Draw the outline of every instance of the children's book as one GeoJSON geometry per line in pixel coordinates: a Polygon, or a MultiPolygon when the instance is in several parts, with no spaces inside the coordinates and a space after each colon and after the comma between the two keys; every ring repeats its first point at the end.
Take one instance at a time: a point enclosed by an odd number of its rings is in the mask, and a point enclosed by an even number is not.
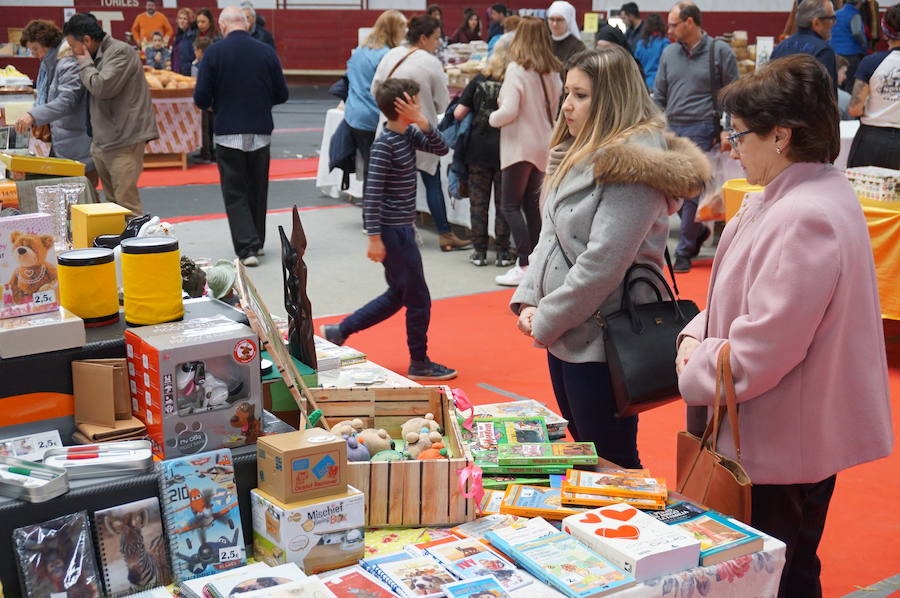
{"type": "Polygon", "coordinates": [[[588,510],[587,508],[561,505],[561,491],[555,488],[521,485],[510,485],[507,489],[500,507],[500,513],[531,517],[541,516],[550,519],[562,519],[569,515],[588,510]]]}
{"type": "Polygon", "coordinates": [[[385,586],[359,566],[355,566],[340,573],[323,578],[323,582],[330,591],[338,598],[395,598],[394,594],[385,586]]]}
{"type": "Polygon", "coordinates": [[[172,598],[172,594],[164,587],[159,587],[139,592],[135,594],[130,594],[128,598],[172,598]]]}
{"type": "Polygon", "coordinates": [[[762,550],[763,546],[763,538],[746,526],[739,524],[719,513],[707,510],[690,502],[684,501],[669,506],[663,510],[651,513],[649,515],[671,526],[677,526],[694,536],[700,543],[700,565],[705,566],[712,565],[762,550]]]}
{"type": "Polygon", "coordinates": [[[243,593],[233,594],[231,598],[335,598],[335,596],[321,580],[313,575],[303,580],[287,583],[268,588],[264,588],[243,593]]]}
{"type": "Polygon", "coordinates": [[[489,575],[448,584],[442,586],[444,593],[447,598],[508,598],[509,594],[505,591],[496,578],[489,575]]]}
{"type": "Polygon", "coordinates": [[[563,530],[640,581],[696,567],[699,562],[700,542],[687,532],[673,526],[669,526],[631,506],[621,503],[568,517],[563,520],[563,530]]]}
{"type": "Polygon", "coordinates": [[[174,579],[179,582],[232,569],[246,564],[246,559],[231,452],[228,448],[162,461],[159,465],[159,470],[165,527],[168,533],[174,579]]]}
{"type": "Polygon", "coordinates": [[[308,576],[294,563],[287,563],[274,567],[270,567],[266,570],[255,571],[219,579],[203,579],[207,581],[203,591],[211,598],[229,598],[249,592],[271,588],[303,580],[308,576]]]}
{"type": "Polygon", "coordinates": [[[598,459],[594,442],[559,442],[557,443],[532,443],[502,444],[498,445],[498,465],[503,466],[526,466],[596,464],[598,459]]]}
{"type": "MultiPolygon", "coordinates": [[[[536,517],[529,519],[523,519],[524,524],[515,526],[506,526],[490,530],[491,538],[498,540],[506,545],[518,545],[556,534],[561,531],[541,517],[536,517]]],[[[493,544],[495,542],[488,537],[488,532],[485,532],[484,538],[493,544]]],[[[495,547],[502,551],[500,547],[495,544],[495,547]]]]}
{"type": "Polygon", "coordinates": [[[167,552],[158,498],[153,497],[94,512],[94,523],[102,572],[107,595],[116,597],[171,583],[171,569],[167,552]]]}
{"type": "Polygon", "coordinates": [[[623,503],[636,507],[643,510],[660,510],[664,509],[666,505],[665,501],[660,501],[648,498],[625,497],[619,496],[611,496],[571,492],[567,492],[563,490],[561,493],[561,504],[570,506],[600,507],[623,503]]]}
{"type": "Polygon", "coordinates": [[[479,504],[479,512],[485,515],[498,514],[505,494],[505,490],[485,490],[482,498],[479,504]]]}
{"type": "Polygon", "coordinates": [[[518,477],[514,475],[499,475],[501,476],[483,477],[482,482],[482,486],[486,489],[505,490],[511,484],[519,484],[540,486],[543,485],[550,485],[547,476],[539,477],[518,477]]]}
{"type": "Polygon", "coordinates": [[[660,478],[638,477],[630,475],[608,474],[570,469],[567,473],[563,485],[563,490],[571,493],[594,494],[609,496],[618,496],[654,499],[658,501],[664,501],[667,496],[665,480],[660,478]]]}
{"type": "Polygon", "coordinates": [[[395,591],[410,598],[437,598],[442,595],[441,586],[456,581],[454,577],[447,569],[434,559],[426,556],[400,561],[381,563],[380,569],[397,587],[395,591]]]}
{"type": "Polygon", "coordinates": [[[633,577],[581,543],[568,534],[559,532],[528,542],[517,544],[510,544],[493,532],[488,532],[487,539],[532,574],[570,598],[584,598],[590,596],[603,596],[620,590],[634,584],[633,577]]]}
{"type": "Polygon", "coordinates": [[[393,593],[402,593],[401,587],[399,582],[386,575],[381,566],[389,564],[410,561],[418,557],[409,550],[401,550],[401,551],[388,554],[375,556],[361,560],[359,564],[366,571],[372,575],[382,583],[388,586],[393,593]]]}
{"type": "Polygon", "coordinates": [[[519,528],[523,526],[527,523],[528,519],[519,516],[500,514],[499,513],[484,516],[472,521],[462,524],[450,529],[453,534],[460,538],[474,538],[479,539],[483,538],[484,534],[489,531],[506,527],[519,528]]]}
{"type": "Polygon", "coordinates": [[[549,442],[549,438],[546,425],[543,417],[518,418],[514,417],[492,417],[495,437],[498,444],[539,443],[549,442]]]}
{"type": "Polygon", "coordinates": [[[185,581],[178,584],[179,596],[190,598],[210,598],[210,595],[206,589],[207,585],[213,582],[225,582],[231,579],[237,580],[244,579],[252,575],[263,575],[272,569],[266,564],[261,562],[257,562],[218,573],[185,581]]]}
{"type": "Polygon", "coordinates": [[[482,416],[523,418],[536,417],[543,417],[551,439],[558,439],[565,436],[568,421],[557,414],[538,401],[529,399],[524,400],[481,405],[475,406],[475,416],[482,416]]]}
{"type": "Polygon", "coordinates": [[[476,539],[464,539],[452,543],[444,544],[428,549],[428,553],[444,565],[452,574],[461,579],[468,579],[491,575],[497,580],[507,593],[531,583],[531,577],[526,574],[504,558],[492,550],[484,543],[476,539]]]}

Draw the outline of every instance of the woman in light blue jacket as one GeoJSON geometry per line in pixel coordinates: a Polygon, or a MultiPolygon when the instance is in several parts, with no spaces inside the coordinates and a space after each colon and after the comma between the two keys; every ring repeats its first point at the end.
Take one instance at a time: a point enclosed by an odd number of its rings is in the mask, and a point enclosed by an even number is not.
{"type": "Polygon", "coordinates": [[[666,27],[660,15],[652,13],[645,19],[642,33],[634,48],[634,55],[642,66],[645,81],[649,89],[653,88],[662,52],[669,43],[666,32],[666,27]]]}
{"type": "Polygon", "coordinates": [[[63,39],[62,32],[52,21],[34,20],[28,23],[22,33],[21,44],[29,49],[32,54],[41,60],[37,83],[37,94],[34,106],[16,122],[17,132],[25,132],[33,126],[50,125],[51,137],[51,155],[81,162],[86,165],[86,176],[96,184],[96,174],[90,154],[91,139],[87,134],[87,108],[88,96],[79,78],[79,68],[67,43],[63,39]]]}
{"type": "Polygon", "coordinates": [[[389,10],[382,13],[377,19],[372,31],[363,44],[356,48],[347,64],[346,72],[349,84],[344,117],[351,130],[351,134],[364,163],[364,177],[367,176],[370,150],[374,140],[379,117],[379,112],[370,89],[378,65],[389,50],[401,44],[406,34],[406,19],[400,11],[389,10]]]}

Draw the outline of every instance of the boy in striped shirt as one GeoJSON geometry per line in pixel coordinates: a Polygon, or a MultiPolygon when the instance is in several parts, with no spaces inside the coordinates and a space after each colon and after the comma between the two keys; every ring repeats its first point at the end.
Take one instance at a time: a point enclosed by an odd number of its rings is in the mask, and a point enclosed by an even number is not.
{"type": "Polygon", "coordinates": [[[448,152],[447,145],[422,114],[418,98],[419,86],[415,81],[408,79],[387,79],[375,93],[376,103],[388,120],[384,130],[371,149],[363,201],[365,227],[369,237],[367,257],[373,261],[382,263],[388,285],[387,291],[357,310],[337,325],[322,325],[321,334],[331,342],[342,346],[348,336],[379,323],[406,306],[407,341],[411,360],[407,376],[412,379],[436,381],[456,378],[457,371],[432,361],[427,356],[427,331],[429,326],[431,301],[425,277],[415,229],[417,180],[416,175],[416,150],[442,155],[448,152]]]}

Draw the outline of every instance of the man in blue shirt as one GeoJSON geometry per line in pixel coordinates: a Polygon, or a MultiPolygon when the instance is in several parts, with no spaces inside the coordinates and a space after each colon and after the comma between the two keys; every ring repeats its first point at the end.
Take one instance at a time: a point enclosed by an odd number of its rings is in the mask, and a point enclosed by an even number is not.
{"type": "Polygon", "coordinates": [[[847,93],[851,91],[857,66],[866,53],[868,45],[859,8],[858,9],[859,0],[845,0],[844,6],[835,13],[836,19],[830,42],[831,46],[836,54],[845,58],[848,63],[847,74],[843,88],[847,93]]]}
{"type": "Polygon", "coordinates": [[[772,60],[791,55],[804,53],[811,55],[824,65],[830,75],[833,83],[835,96],[837,96],[837,74],[835,52],[828,43],[836,18],[834,9],[831,0],[803,0],[798,7],[796,20],[798,28],[797,32],[780,43],[774,50],[771,56],[772,60]]]}

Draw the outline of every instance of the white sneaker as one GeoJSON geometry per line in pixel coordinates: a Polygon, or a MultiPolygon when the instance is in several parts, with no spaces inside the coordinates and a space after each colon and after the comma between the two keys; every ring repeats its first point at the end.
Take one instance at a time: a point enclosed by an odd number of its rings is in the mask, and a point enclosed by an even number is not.
{"type": "Polygon", "coordinates": [[[504,274],[496,276],[495,279],[496,284],[503,286],[518,286],[524,278],[528,266],[519,266],[517,263],[504,274]]]}
{"type": "Polygon", "coordinates": [[[249,267],[255,267],[259,265],[259,261],[256,256],[250,255],[240,260],[243,265],[249,267]]]}

